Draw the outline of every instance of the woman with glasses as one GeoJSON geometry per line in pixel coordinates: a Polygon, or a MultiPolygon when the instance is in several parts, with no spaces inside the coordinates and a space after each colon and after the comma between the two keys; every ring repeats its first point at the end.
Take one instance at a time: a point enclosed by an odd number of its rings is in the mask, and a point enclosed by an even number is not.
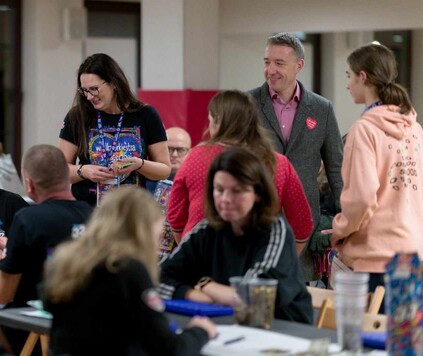
{"type": "Polygon", "coordinates": [[[237,90],[227,90],[219,93],[214,96],[209,104],[209,127],[210,139],[191,149],[189,154],[176,174],[172,188],[168,210],[168,219],[178,242],[204,217],[204,190],[208,170],[215,157],[229,147],[234,146],[246,147],[256,154],[266,165],[274,180],[279,200],[279,211],[283,211],[293,229],[297,243],[297,253],[301,251],[311,232],[313,223],[309,205],[305,196],[303,188],[295,170],[286,157],[273,151],[271,141],[260,123],[259,115],[253,100],[249,95],[237,90]]]}
{"type": "Polygon", "coordinates": [[[97,195],[103,193],[110,186],[118,186],[122,184],[145,186],[145,179],[159,180],[167,177],[170,172],[170,165],[165,132],[161,119],[154,108],[143,103],[134,96],[130,89],[128,81],[119,65],[107,54],[94,54],[85,59],[79,68],[77,78],[78,91],[75,96],[73,106],[66,116],[60,133],[59,146],[64,153],[69,165],[73,194],[77,199],[84,200],[94,205],[97,201],[97,195]]]}

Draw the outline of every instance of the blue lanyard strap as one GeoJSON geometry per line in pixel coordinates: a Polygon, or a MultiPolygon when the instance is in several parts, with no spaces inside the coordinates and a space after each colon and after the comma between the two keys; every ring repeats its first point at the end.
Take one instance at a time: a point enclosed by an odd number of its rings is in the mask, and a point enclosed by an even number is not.
{"type": "Polygon", "coordinates": [[[102,147],[101,152],[102,152],[101,156],[101,160],[102,166],[108,166],[108,160],[113,153],[113,149],[117,144],[117,143],[120,133],[122,125],[123,117],[124,113],[122,112],[119,118],[114,138],[112,144],[111,152],[109,153],[106,147],[105,140],[105,136],[104,134],[102,120],[100,111],[97,111],[97,122],[99,134],[100,142],[102,147]]]}
{"type": "Polygon", "coordinates": [[[367,106],[363,112],[364,113],[369,110],[380,105],[382,105],[382,101],[379,100],[368,106],[367,106]]]}

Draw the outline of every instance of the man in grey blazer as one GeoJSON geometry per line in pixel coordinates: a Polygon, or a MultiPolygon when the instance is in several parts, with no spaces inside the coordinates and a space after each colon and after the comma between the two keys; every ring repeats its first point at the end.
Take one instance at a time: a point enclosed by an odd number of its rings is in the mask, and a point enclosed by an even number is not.
{"type": "MultiPolygon", "coordinates": [[[[317,177],[322,159],[338,212],[339,210],[339,199],[342,188],[341,168],[343,153],[343,145],[336,118],[331,103],[326,99],[308,90],[296,79],[304,65],[304,48],[298,38],[289,33],[279,33],[268,38],[265,52],[264,65],[264,73],[266,82],[260,87],[254,89],[250,92],[255,99],[262,118],[262,122],[270,133],[277,151],[287,156],[295,168],[301,180],[312,211],[315,228],[319,223],[320,212],[319,203],[319,193],[317,177]]],[[[306,281],[315,280],[312,257],[310,251],[305,247],[300,257],[306,281]]]]}

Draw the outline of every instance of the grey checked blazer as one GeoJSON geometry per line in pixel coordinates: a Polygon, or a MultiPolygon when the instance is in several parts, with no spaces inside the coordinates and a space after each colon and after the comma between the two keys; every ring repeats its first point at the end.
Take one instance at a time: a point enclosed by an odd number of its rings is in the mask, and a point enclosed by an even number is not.
{"type": "MultiPolygon", "coordinates": [[[[260,87],[251,90],[250,94],[255,98],[264,126],[270,133],[276,150],[286,156],[294,166],[302,183],[311,208],[315,227],[318,225],[320,213],[319,203],[320,205],[317,177],[321,159],[323,160],[329,183],[335,198],[336,206],[339,212],[339,199],[343,184],[342,183],[341,170],[343,154],[343,144],[337,122],[332,105],[328,100],[308,90],[300,83],[301,91],[301,98],[294,121],[290,138],[288,144],[284,143],[279,124],[271,100],[267,83],[265,83],[260,87]]],[[[308,249],[304,249],[301,258],[305,280],[307,281],[315,279],[311,254],[308,249]]]]}

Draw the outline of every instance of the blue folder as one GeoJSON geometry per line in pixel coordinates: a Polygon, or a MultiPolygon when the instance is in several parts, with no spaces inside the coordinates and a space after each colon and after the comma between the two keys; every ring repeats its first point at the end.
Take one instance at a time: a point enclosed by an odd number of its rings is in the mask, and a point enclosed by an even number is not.
{"type": "Polygon", "coordinates": [[[171,300],[164,300],[166,311],[181,314],[193,316],[194,315],[207,316],[211,317],[218,316],[233,315],[233,308],[228,306],[223,306],[212,304],[197,302],[186,300],[181,300],[173,299],[171,300]]]}
{"type": "Polygon", "coordinates": [[[362,332],[361,337],[362,335],[362,341],[364,346],[369,347],[375,349],[379,349],[384,350],[385,348],[386,341],[387,337],[387,333],[382,332],[362,332]]]}

